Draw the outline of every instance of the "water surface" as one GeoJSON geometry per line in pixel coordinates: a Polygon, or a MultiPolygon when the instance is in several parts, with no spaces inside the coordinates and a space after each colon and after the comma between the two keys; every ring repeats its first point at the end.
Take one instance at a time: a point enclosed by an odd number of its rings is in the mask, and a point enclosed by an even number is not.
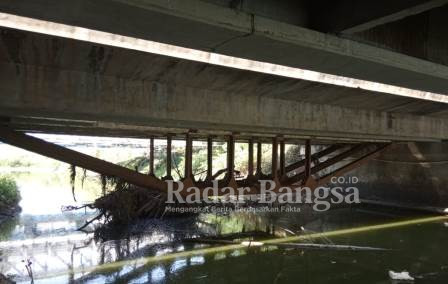
{"type": "Polygon", "coordinates": [[[31,260],[35,283],[368,283],[395,283],[388,277],[388,271],[408,271],[416,278],[415,283],[448,283],[448,220],[442,220],[380,229],[376,228],[353,233],[347,232],[327,237],[314,233],[394,223],[404,220],[418,220],[429,217],[423,214],[368,206],[335,209],[325,213],[317,213],[304,206],[300,213],[269,213],[257,214],[241,213],[226,215],[204,215],[141,221],[131,226],[93,231],[88,234],[75,230],[97,214],[92,210],[69,212],[61,212],[61,207],[67,205],[78,205],[92,201],[102,191],[91,181],[76,191],[77,203],[73,199],[70,185],[67,180],[67,166],[62,164],[47,164],[32,173],[17,171],[10,172],[18,181],[22,195],[21,205],[23,210],[19,217],[0,226],[0,272],[11,277],[19,283],[31,283],[23,260],[31,260]],[[210,237],[222,239],[242,233],[235,242],[239,243],[247,239],[251,232],[260,240],[300,236],[307,236],[300,242],[365,246],[393,249],[385,252],[366,251],[304,250],[273,246],[251,247],[220,244],[210,245],[182,241],[187,238],[210,237]]]}

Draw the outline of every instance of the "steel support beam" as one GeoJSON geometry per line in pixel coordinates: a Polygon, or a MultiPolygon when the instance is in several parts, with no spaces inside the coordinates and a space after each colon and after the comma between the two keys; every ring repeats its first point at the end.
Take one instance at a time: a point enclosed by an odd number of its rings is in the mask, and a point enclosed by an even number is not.
{"type": "MultiPolygon", "coordinates": [[[[344,147],[346,146],[341,144],[336,144],[330,146],[323,150],[316,153],[311,156],[311,160],[316,160],[328,155],[329,155],[339,150],[344,147]]],[[[305,159],[299,161],[287,166],[285,172],[287,173],[297,169],[304,166],[306,161],[305,159]]]]}
{"type": "Polygon", "coordinates": [[[305,175],[304,179],[307,180],[311,177],[311,143],[309,139],[307,139],[305,145],[305,175]]]}
{"type": "Polygon", "coordinates": [[[166,154],[166,177],[163,179],[168,180],[173,180],[172,173],[172,139],[171,135],[167,135],[166,141],[167,139],[166,154]]]}
{"type": "Polygon", "coordinates": [[[392,144],[386,144],[380,146],[376,149],[366,154],[352,162],[334,171],[333,172],[322,177],[318,180],[318,185],[324,185],[331,181],[331,178],[337,176],[341,176],[359,167],[369,161],[377,157],[385,150],[389,148],[392,144]]]}
{"type": "Polygon", "coordinates": [[[259,141],[257,144],[257,157],[256,176],[258,177],[262,176],[262,169],[261,165],[262,161],[262,143],[259,141]]]}
{"type": "Polygon", "coordinates": [[[368,143],[361,143],[363,144],[358,144],[354,146],[350,149],[343,152],[316,165],[308,170],[306,168],[306,162],[305,164],[305,168],[304,172],[295,175],[287,179],[286,183],[290,184],[295,183],[301,181],[306,181],[308,177],[319,172],[320,171],[325,169],[331,166],[333,166],[337,163],[342,161],[342,160],[351,156],[368,147],[372,145],[368,143]]]}
{"type": "Polygon", "coordinates": [[[282,178],[285,174],[286,172],[285,149],[285,142],[283,138],[280,142],[280,175],[282,178]]]}
{"type": "MultiPolygon", "coordinates": [[[[0,126],[0,141],[39,154],[76,166],[108,176],[118,178],[135,185],[162,192],[166,192],[167,184],[163,181],[151,175],[138,173],[138,172],[74,151],[16,131],[0,126]]],[[[377,156],[392,144],[379,144],[365,143],[354,146],[350,149],[311,167],[311,142],[307,140],[306,147],[305,171],[286,180],[281,185],[293,185],[298,181],[302,180],[306,186],[312,187],[326,183],[331,177],[342,175],[360,166],[371,159],[377,156]],[[323,176],[316,182],[311,175],[319,172],[342,161],[346,158],[354,156],[361,151],[369,150],[369,152],[356,160],[334,170],[329,174],[323,176]],[[375,149],[371,150],[374,145],[375,149]]],[[[228,187],[235,188],[247,182],[247,180],[239,181],[235,181],[234,174],[234,148],[235,138],[229,135],[227,153],[228,167],[225,171],[227,172],[227,179],[220,183],[220,188],[228,187]]],[[[276,183],[276,187],[280,186],[280,182],[275,174],[278,170],[277,159],[278,146],[277,138],[273,139],[272,163],[273,179],[276,183]]],[[[168,134],[167,139],[167,176],[163,179],[171,178],[171,163],[168,162],[171,158],[171,151],[172,137],[168,134]]],[[[244,194],[256,194],[260,192],[257,184],[252,184],[244,194]]],[[[257,153],[259,157],[257,167],[261,178],[261,143],[259,142],[257,153]]],[[[193,179],[187,177],[184,181],[184,188],[191,186],[199,185],[193,179]]],[[[192,139],[189,136],[188,143],[191,152],[192,139]]],[[[220,195],[228,194],[228,192],[221,190],[220,195]]],[[[204,191],[205,187],[201,185],[199,189],[204,191]]],[[[181,191],[181,194],[188,195],[186,191],[181,191]]]]}
{"type": "Polygon", "coordinates": [[[142,174],[124,167],[96,158],[90,156],[52,143],[47,142],[41,139],[11,130],[11,129],[0,126],[0,141],[47,157],[95,172],[111,177],[116,177],[135,185],[163,192],[166,192],[166,184],[162,181],[146,174],[142,174]]]}
{"type": "Polygon", "coordinates": [[[235,157],[235,141],[233,136],[231,134],[228,139],[227,156],[228,157],[227,162],[227,173],[229,178],[234,177],[234,173],[235,157]]]}
{"type": "Polygon", "coordinates": [[[276,137],[274,137],[272,141],[272,162],[271,167],[272,165],[271,171],[273,181],[274,180],[276,180],[278,175],[278,138],[276,137]]]}
{"type": "Polygon", "coordinates": [[[154,137],[152,137],[150,138],[149,153],[149,175],[155,176],[154,167],[154,137]]]}
{"type": "Polygon", "coordinates": [[[185,158],[185,178],[193,178],[192,165],[192,159],[193,159],[192,155],[193,149],[192,150],[193,144],[193,142],[190,134],[188,133],[187,132],[186,139],[185,158]]]}
{"type": "Polygon", "coordinates": [[[254,147],[253,139],[250,139],[248,142],[248,177],[253,177],[254,173],[254,152],[253,145],[254,147]]]}
{"type": "Polygon", "coordinates": [[[213,172],[213,139],[210,135],[207,139],[207,175],[206,179],[207,181],[211,181],[212,180],[213,172]]]}

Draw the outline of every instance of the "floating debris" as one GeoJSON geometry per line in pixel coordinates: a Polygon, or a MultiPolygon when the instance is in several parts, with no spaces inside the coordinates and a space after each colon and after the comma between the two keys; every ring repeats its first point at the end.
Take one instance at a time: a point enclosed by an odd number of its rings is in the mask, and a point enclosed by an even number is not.
{"type": "Polygon", "coordinates": [[[273,244],[265,243],[262,241],[245,241],[241,242],[222,239],[214,239],[196,238],[194,239],[187,239],[183,241],[188,242],[208,244],[220,244],[229,245],[233,244],[247,246],[247,247],[256,246],[274,246],[283,248],[304,249],[309,249],[316,250],[316,249],[323,250],[321,249],[330,250],[338,250],[361,251],[390,251],[390,249],[383,248],[369,247],[357,246],[343,245],[325,244],[303,243],[279,243],[273,244]]]}
{"type": "Polygon", "coordinates": [[[389,277],[393,280],[405,281],[409,281],[410,282],[416,280],[411,276],[410,276],[409,272],[405,271],[399,272],[395,272],[391,270],[389,270],[388,275],[389,273],[389,277]]]}

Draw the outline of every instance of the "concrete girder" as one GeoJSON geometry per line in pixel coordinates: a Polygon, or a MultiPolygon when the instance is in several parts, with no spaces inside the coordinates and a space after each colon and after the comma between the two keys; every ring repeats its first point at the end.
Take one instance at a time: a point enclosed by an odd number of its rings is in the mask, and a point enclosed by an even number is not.
{"type": "Polygon", "coordinates": [[[172,57],[148,52],[142,52],[125,48],[114,47],[77,40],[9,29],[0,29],[0,62],[31,65],[81,71],[109,76],[164,82],[196,88],[205,88],[213,90],[238,93],[242,96],[250,96],[255,94],[279,99],[300,101],[315,104],[328,104],[341,106],[349,108],[358,108],[396,113],[402,113],[443,117],[448,117],[448,97],[441,95],[437,97],[405,92],[400,96],[377,90],[378,85],[372,84],[369,89],[359,85],[338,86],[331,84],[331,80],[319,83],[305,79],[298,79],[293,76],[288,76],[288,70],[281,75],[245,70],[172,57]]]}
{"type": "Polygon", "coordinates": [[[339,137],[382,139],[415,141],[448,139],[448,120],[424,116],[403,115],[358,109],[351,109],[335,106],[288,101],[255,95],[251,96],[242,96],[237,93],[201,89],[144,80],[136,80],[56,68],[0,63],[0,114],[9,117],[34,117],[101,121],[142,125],[191,129],[209,129],[236,132],[339,137]]]}
{"type": "Polygon", "coordinates": [[[17,0],[0,3],[0,11],[100,30],[118,34],[167,43],[244,58],[300,68],[420,90],[445,94],[448,81],[448,67],[383,49],[321,33],[300,27],[283,23],[262,17],[198,1],[118,0],[113,1],[99,0],[65,1],[57,0],[34,0],[31,6],[29,1],[17,0]],[[47,13],[40,13],[44,9],[47,13]]]}

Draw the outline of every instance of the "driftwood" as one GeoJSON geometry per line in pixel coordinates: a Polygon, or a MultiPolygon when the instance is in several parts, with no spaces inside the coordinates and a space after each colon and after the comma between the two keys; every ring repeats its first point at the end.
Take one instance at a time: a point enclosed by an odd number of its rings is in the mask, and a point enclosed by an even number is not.
{"type": "Polygon", "coordinates": [[[269,243],[265,243],[262,241],[250,241],[238,242],[229,240],[215,239],[193,238],[195,239],[187,239],[183,242],[188,242],[206,244],[215,244],[232,245],[239,244],[247,246],[275,246],[285,248],[303,249],[312,250],[327,250],[350,251],[390,251],[390,249],[382,248],[371,247],[357,246],[345,245],[323,244],[299,243],[277,243],[273,244],[269,243]]]}
{"type": "Polygon", "coordinates": [[[187,243],[191,243],[210,244],[227,244],[231,245],[234,244],[238,244],[240,243],[230,240],[211,239],[200,239],[196,238],[194,239],[187,239],[183,240],[183,242],[187,243]]]}
{"type": "Polygon", "coordinates": [[[334,250],[355,251],[390,251],[390,249],[382,248],[371,247],[357,246],[346,245],[324,244],[320,244],[300,243],[279,243],[274,245],[289,248],[303,249],[324,250],[334,250]]]}
{"type": "Polygon", "coordinates": [[[116,190],[98,199],[90,206],[99,210],[100,214],[106,217],[111,217],[111,221],[118,223],[127,223],[140,218],[160,217],[164,212],[165,206],[165,196],[156,191],[138,187],[124,183],[117,183],[116,190]]]}
{"type": "MultiPolygon", "coordinates": [[[[127,224],[139,219],[152,218],[160,218],[164,216],[169,216],[176,215],[176,212],[166,212],[166,206],[174,207],[182,205],[185,207],[197,205],[179,204],[166,204],[166,195],[156,190],[135,186],[119,180],[110,181],[114,187],[114,190],[95,200],[93,203],[81,206],[82,207],[67,206],[62,209],[65,211],[75,210],[86,207],[99,210],[99,215],[86,223],[79,230],[83,229],[103,216],[106,223],[127,224]]],[[[200,204],[196,206],[202,206],[200,204]]]]}
{"type": "Polygon", "coordinates": [[[104,216],[104,213],[102,213],[100,214],[94,218],[89,221],[86,221],[86,222],[83,226],[78,229],[80,231],[84,230],[85,228],[95,221],[98,220],[104,216]]]}

